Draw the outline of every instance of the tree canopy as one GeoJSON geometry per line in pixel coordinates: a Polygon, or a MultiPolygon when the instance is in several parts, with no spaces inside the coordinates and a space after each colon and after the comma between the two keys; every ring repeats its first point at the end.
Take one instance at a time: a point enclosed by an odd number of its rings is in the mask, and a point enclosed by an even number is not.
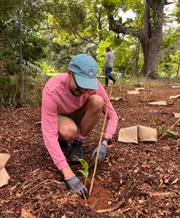
{"type": "MultiPolygon", "coordinates": [[[[50,0],[46,1],[42,0],[8,0],[10,1],[0,0],[0,48],[0,75],[1,79],[10,80],[16,76],[20,84],[23,84],[39,72],[44,73],[59,72],[63,72],[67,70],[69,60],[75,55],[79,53],[89,53],[97,60],[99,67],[99,71],[98,75],[103,75],[103,68],[105,56],[105,47],[110,46],[115,55],[115,63],[114,72],[122,71],[128,76],[140,76],[149,77],[160,76],[173,77],[179,75],[180,50],[179,45],[179,26],[180,0],[171,2],[160,0],[148,0],[143,2],[139,0],[90,0],[50,0]],[[173,2],[174,8],[167,16],[166,9],[173,2]],[[172,22],[174,26],[167,26],[172,22]]],[[[23,95],[21,94],[24,90],[19,89],[19,85],[8,83],[15,87],[13,93],[19,93],[23,102],[23,95]]]]}

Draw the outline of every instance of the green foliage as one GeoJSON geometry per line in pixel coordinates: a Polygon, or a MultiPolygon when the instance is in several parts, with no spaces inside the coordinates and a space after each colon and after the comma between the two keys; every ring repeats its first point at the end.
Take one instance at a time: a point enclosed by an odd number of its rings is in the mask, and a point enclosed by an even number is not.
{"type": "Polygon", "coordinates": [[[92,22],[92,17],[90,13],[90,9],[91,4],[88,5],[86,1],[81,1],[75,0],[73,1],[69,0],[63,1],[59,0],[61,1],[52,1],[49,5],[49,13],[52,15],[49,15],[49,23],[53,26],[51,27],[56,27],[57,31],[53,31],[59,33],[59,38],[65,39],[61,41],[62,44],[69,43],[73,40],[77,43],[78,38],[84,37],[88,40],[92,35],[93,31],[93,29],[96,30],[96,22],[92,22]]]}
{"type": "Polygon", "coordinates": [[[124,1],[120,0],[103,0],[102,3],[104,7],[112,10],[116,8],[118,6],[124,1]]]}
{"type": "Polygon", "coordinates": [[[6,1],[2,0],[0,1],[4,3],[1,5],[0,22],[0,56],[2,61],[1,63],[4,67],[2,72],[0,72],[0,76],[3,81],[8,81],[5,86],[1,89],[2,93],[1,97],[1,101],[2,105],[7,106],[18,106],[23,105],[27,103],[35,103],[37,99],[41,99],[35,94],[36,90],[32,82],[34,77],[38,73],[42,72],[38,66],[34,66],[36,61],[46,57],[46,55],[43,48],[47,45],[44,39],[37,35],[37,33],[40,27],[41,23],[45,18],[44,7],[44,2],[40,0],[31,1],[29,0],[14,1],[12,0],[6,1]]]}
{"type": "MultiPolygon", "coordinates": [[[[110,46],[115,55],[115,62],[114,73],[123,72],[129,78],[134,75],[135,69],[135,63],[137,64],[138,74],[143,64],[143,53],[141,49],[137,51],[137,39],[131,37],[134,33],[133,29],[137,29],[137,33],[142,30],[142,26],[144,21],[144,5],[142,1],[138,0],[98,0],[94,1],[86,0],[50,0],[46,1],[38,0],[23,0],[19,1],[11,0],[1,0],[0,27],[0,55],[1,59],[0,68],[0,79],[7,81],[4,89],[12,85],[13,92],[22,100],[22,96],[25,89],[18,89],[23,92],[18,94],[17,88],[11,80],[17,77],[19,82],[20,88],[28,84],[28,79],[30,84],[32,79],[39,73],[44,79],[47,75],[39,71],[39,66],[50,76],[57,73],[66,72],[71,57],[79,53],[89,53],[97,60],[99,67],[98,76],[104,75],[103,68],[106,54],[105,47],[110,46]],[[115,33],[109,30],[109,22],[108,17],[109,13],[113,16],[119,26],[128,29],[128,35],[115,33]],[[135,16],[125,19],[121,12],[133,12],[135,16]]],[[[179,29],[177,27],[165,32],[159,63],[159,69],[160,74],[172,80],[177,71],[179,54],[179,29]]],[[[12,97],[9,91],[5,91],[2,99],[10,99],[12,104],[12,97]]],[[[151,16],[156,22],[157,16],[151,10],[151,16]]],[[[175,13],[178,22],[179,7],[177,7],[175,13]]]]}
{"type": "Polygon", "coordinates": [[[53,62],[48,63],[47,61],[41,61],[40,64],[41,69],[43,69],[44,73],[45,71],[49,78],[50,77],[51,77],[61,72],[59,71],[61,70],[57,70],[53,64],[51,63],[53,62]]]}
{"type": "Polygon", "coordinates": [[[30,78],[28,77],[24,78],[23,85],[18,85],[21,83],[21,79],[22,79],[20,75],[15,75],[13,76],[8,77],[10,78],[2,79],[1,77],[0,82],[0,102],[1,108],[12,107],[10,106],[20,107],[27,104],[32,105],[39,103],[40,103],[42,90],[37,86],[32,77],[30,78]]]}
{"type": "Polygon", "coordinates": [[[71,57],[79,53],[83,53],[85,52],[91,54],[94,58],[96,55],[96,50],[98,45],[98,41],[102,34],[101,30],[97,30],[98,24],[98,20],[96,19],[101,19],[101,8],[98,8],[97,3],[93,1],[86,0],[78,1],[76,0],[72,1],[68,0],[64,1],[57,1],[53,0],[49,1],[48,8],[48,26],[53,30],[45,37],[50,41],[49,45],[48,54],[48,61],[50,65],[54,65],[56,70],[60,72],[67,71],[67,67],[71,57]]]}
{"type": "Polygon", "coordinates": [[[46,55],[44,48],[45,47],[47,46],[47,42],[43,39],[37,36],[32,36],[30,37],[28,36],[23,44],[22,51],[23,49],[23,59],[29,61],[33,62],[38,61],[47,57],[47,53],[46,55]]]}
{"type": "Polygon", "coordinates": [[[113,50],[111,37],[110,35],[108,36],[107,37],[105,41],[103,40],[101,40],[101,41],[98,48],[97,49],[97,60],[99,68],[99,75],[104,75],[104,65],[106,54],[106,47],[109,47],[107,46],[111,47],[111,50],[113,50]]]}
{"type": "Polygon", "coordinates": [[[180,0],[177,1],[175,12],[176,18],[176,20],[179,24],[180,22],[180,0]]]}
{"type": "Polygon", "coordinates": [[[8,78],[1,78],[0,76],[0,105],[2,108],[6,106],[8,100],[9,94],[9,89],[8,91],[9,83],[10,82],[8,78]]]}
{"type": "Polygon", "coordinates": [[[175,27],[177,28],[169,28],[165,35],[163,39],[162,48],[160,54],[159,64],[158,68],[159,74],[162,78],[163,77],[171,79],[175,77],[177,73],[178,66],[180,54],[180,34],[179,27],[175,27]]]}
{"type": "MultiPolygon", "coordinates": [[[[91,54],[97,60],[99,67],[99,75],[103,75],[103,67],[106,53],[105,48],[109,45],[115,53],[116,62],[115,71],[120,66],[124,67],[124,65],[128,66],[132,65],[127,70],[128,73],[132,74],[133,66],[135,59],[135,54],[133,46],[135,41],[131,43],[132,37],[127,45],[123,35],[118,35],[108,30],[107,8],[113,11],[114,16],[118,16],[119,11],[122,9],[125,11],[132,8],[137,11],[141,4],[137,5],[139,1],[113,1],[115,0],[108,1],[104,0],[92,1],[87,0],[75,1],[56,1],[54,0],[49,2],[49,16],[48,14],[50,28],[51,26],[54,37],[50,43],[50,47],[48,59],[49,65],[54,65],[56,70],[60,72],[67,70],[67,66],[69,61],[72,56],[77,54],[86,52],[91,54]],[[125,47],[128,49],[126,50],[122,50],[121,55],[119,55],[118,51],[116,56],[116,50],[120,50],[125,47]],[[128,53],[132,48],[132,52],[128,53]],[[118,10],[113,10],[116,8],[118,10]]],[[[121,25],[129,26],[136,25],[132,19],[128,19],[121,25]]],[[[136,18],[140,20],[142,19],[136,18]]],[[[47,71],[51,71],[50,69],[47,71]]]]}
{"type": "Polygon", "coordinates": [[[18,2],[10,0],[11,4],[6,5],[6,4],[2,5],[1,10],[3,14],[4,11],[5,16],[2,16],[1,23],[1,30],[2,32],[0,36],[1,44],[1,51],[0,56],[6,61],[7,57],[13,61],[13,63],[18,63],[20,56],[20,51],[22,50],[23,59],[30,61],[35,61],[41,58],[45,57],[42,49],[45,45],[45,41],[39,37],[35,34],[40,26],[41,22],[45,17],[43,9],[43,5],[41,0],[29,1],[22,0],[18,2]]]}
{"type": "Polygon", "coordinates": [[[53,15],[54,19],[53,23],[58,23],[61,27],[63,29],[67,31],[68,32],[73,31],[71,32],[75,32],[78,30],[82,30],[84,23],[86,15],[86,11],[82,1],[78,1],[76,0],[72,1],[68,0],[64,1],[61,0],[57,1],[52,1],[49,8],[50,13],[53,15]]]}
{"type": "MultiPolygon", "coordinates": [[[[132,77],[134,69],[135,61],[138,55],[136,47],[138,42],[137,41],[137,40],[129,36],[124,39],[123,40],[123,36],[119,36],[117,39],[117,37],[114,33],[110,32],[108,32],[106,39],[107,40],[101,40],[97,49],[97,59],[99,67],[99,75],[103,75],[104,74],[103,69],[106,53],[106,46],[110,46],[112,51],[114,52],[115,58],[115,64],[114,69],[115,73],[119,72],[119,71],[132,77]]],[[[140,69],[142,65],[142,56],[139,56],[140,59],[138,63],[138,68],[140,69]]]]}

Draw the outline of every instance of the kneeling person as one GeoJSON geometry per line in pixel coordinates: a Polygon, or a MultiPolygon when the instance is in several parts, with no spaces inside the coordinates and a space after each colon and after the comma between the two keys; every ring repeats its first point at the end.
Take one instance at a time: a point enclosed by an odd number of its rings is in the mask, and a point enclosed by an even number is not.
{"type": "MultiPolygon", "coordinates": [[[[108,122],[106,128],[105,135],[100,146],[100,150],[98,158],[99,162],[104,161],[108,148],[108,144],[116,130],[118,118],[116,113],[111,103],[106,92],[101,84],[97,79],[97,73],[98,67],[96,62],[89,54],[80,54],[75,56],[70,61],[67,73],[60,74],[53,77],[47,82],[43,91],[42,102],[42,131],[45,145],[54,163],[64,176],[64,178],[69,187],[79,195],[87,195],[87,190],[73,172],[67,162],[66,157],[70,145],[70,151],[69,160],[72,162],[77,162],[76,156],[83,159],[84,157],[82,146],[82,144],[89,133],[98,122],[102,115],[102,113],[106,114],[106,109],[108,106],[108,112],[107,116],[108,122]]],[[[97,148],[93,151],[92,156],[95,157],[97,150],[97,148]]]]}

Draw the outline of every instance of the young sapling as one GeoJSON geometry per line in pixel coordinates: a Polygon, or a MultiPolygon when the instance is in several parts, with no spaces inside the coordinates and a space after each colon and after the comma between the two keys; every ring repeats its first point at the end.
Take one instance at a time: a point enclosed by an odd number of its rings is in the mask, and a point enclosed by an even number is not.
{"type": "Polygon", "coordinates": [[[82,174],[84,177],[84,186],[86,187],[87,180],[89,176],[89,164],[87,163],[88,162],[83,159],[79,158],[76,156],[75,156],[81,164],[81,165],[83,169],[82,170],[78,170],[78,172],[82,173],[82,174]]]}
{"type": "Polygon", "coordinates": [[[175,136],[178,134],[176,132],[169,130],[167,130],[165,126],[161,126],[157,125],[157,131],[158,137],[160,135],[167,134],[171,136],[175,136]]]}

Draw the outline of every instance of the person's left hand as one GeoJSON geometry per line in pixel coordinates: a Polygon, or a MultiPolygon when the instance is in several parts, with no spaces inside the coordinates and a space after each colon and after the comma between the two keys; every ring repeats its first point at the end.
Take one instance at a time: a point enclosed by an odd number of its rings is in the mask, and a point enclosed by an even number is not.
{"type": "MultiPolygon", "coordinates": [[[[104,145],[106,144],[101,143],[99,152],[98,159],[99,162],[103,162],[105,159],[107,153],[108,147],[109,146],[104,145]]],[[[95,158],[97,153],[98,147],[96,147],[92,154],[92,158],[95,158]]]]}

